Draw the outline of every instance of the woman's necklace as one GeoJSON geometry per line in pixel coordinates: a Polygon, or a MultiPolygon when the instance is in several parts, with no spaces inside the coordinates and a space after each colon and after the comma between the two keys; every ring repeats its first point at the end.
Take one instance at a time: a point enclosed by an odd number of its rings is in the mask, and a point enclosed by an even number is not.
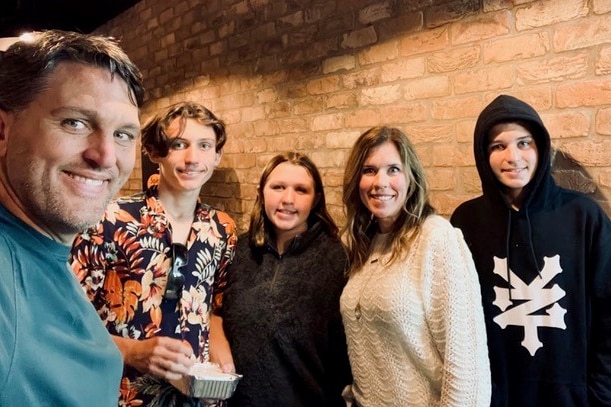
{"type": "MultiPolygon", "coordinates": [[[[376,269],[374,268],[371,272],[363,285],[360,290],[356,305],[354,309],[355,316],[358,322],[358,319],[359,321],[362,315],[361,300],[363,296],[365,290],[368,286],[374,274],[376,274],[376,269]]],[[[371,260],[368,262],[371,264],[377,263],[379,259],[375,258],[371,260]]]]}

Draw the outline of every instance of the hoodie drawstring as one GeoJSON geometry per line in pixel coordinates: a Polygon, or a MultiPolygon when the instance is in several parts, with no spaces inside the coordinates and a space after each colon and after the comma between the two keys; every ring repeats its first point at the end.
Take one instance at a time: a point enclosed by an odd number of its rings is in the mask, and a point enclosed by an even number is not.
{"type": "Polygon", "coordinates": [[[509,301],[512,301],[512,287],[511,283],[510,262],[510,246],[511,224],[511,219],[512,217],[511,208],[508,208],[508,215],[507,220],[505,246],[506,244],[506,266],[507,280],[509,287],[508,286],[509,297],[509,301]]]}
{"type": "Polygon", "coordinates": [[[535,252],[534,248],[531,223],[530,221],[528,208],[525,208],[525,214],[527,223],[528,231],[528,235],[529,241],[528,243],[531,257],[536,267],[536,268],[537,273],[541,279],[542,277],[541,273],[541,269],[539,266],[535,252]]]}
{"type": "MultiPolygon", "coordinates": [[[[507,281],[509,285],[508,289],[509,291],[509,300],[512,301],[512,287],[511,283],[510,260],[510,251],[511,231],[512,209],[508,207],[507,228],[506,237],[505,241],[506,255],[506,263],[507,281]]],[[[536,270],[539,277],[542,278],[541,269],[539,266],[534,248],[531,222],[530,220],[528,208],[525,208],[525,214],[528,231],[528,241],[529,253],[536,267],[536,270]]]]}

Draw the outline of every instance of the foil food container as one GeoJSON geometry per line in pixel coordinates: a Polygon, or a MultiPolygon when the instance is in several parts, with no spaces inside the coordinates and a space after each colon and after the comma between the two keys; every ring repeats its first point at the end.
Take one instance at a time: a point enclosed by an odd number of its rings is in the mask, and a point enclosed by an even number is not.
{"type": "MultiPolygon", "coordinates": [[[[218,367],[205,366],[204,369],[196,364],[191,370],[190,374],[184,376],[178,380],[171,380],[170,383],[184,394],[193,397],[209,399],[220,399],[224,400],[230,398],[233,394],[242,375],[231,373],[222,373],[218,367]]],[[[201,364],[207,365],[216,366],[211,364],[201,364]]]]}

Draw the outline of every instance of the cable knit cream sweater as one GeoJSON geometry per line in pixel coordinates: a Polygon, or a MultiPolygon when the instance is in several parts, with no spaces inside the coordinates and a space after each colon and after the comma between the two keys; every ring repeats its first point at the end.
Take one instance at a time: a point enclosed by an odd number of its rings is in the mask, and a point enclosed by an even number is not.
{"type": "Polygon", "coordinates": [[[489,406],[491,390],[490,375],[484,320],[479,285],[471,255],[459,230],[452,227],[448,221],[436,214],[425,220],[422,230],[404,259],[387,266],[388,255],[380,252],[385,235],[377,235],[373,243],[373,251],[363,269],[351,277],[341,296],[341,310],[347,337],[349,354],[354,380],[352,390],[359,407],[396,406],[400,407],[417,406],[425,407],[446,406],[466,407],[477,406],[489,406]]]}

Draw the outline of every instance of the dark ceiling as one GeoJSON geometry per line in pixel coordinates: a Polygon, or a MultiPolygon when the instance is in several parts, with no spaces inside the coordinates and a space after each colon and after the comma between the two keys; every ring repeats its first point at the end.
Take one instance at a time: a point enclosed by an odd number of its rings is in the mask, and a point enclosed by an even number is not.
{"type": "Polygon", "coordinates": [[[115,17],[138,2],[139,0],[16,0],[2,0],[0,7],[0,37],[12,37],[19,36],[22,32],[46,29],[58,29],[88,33],[115,17]]]}

